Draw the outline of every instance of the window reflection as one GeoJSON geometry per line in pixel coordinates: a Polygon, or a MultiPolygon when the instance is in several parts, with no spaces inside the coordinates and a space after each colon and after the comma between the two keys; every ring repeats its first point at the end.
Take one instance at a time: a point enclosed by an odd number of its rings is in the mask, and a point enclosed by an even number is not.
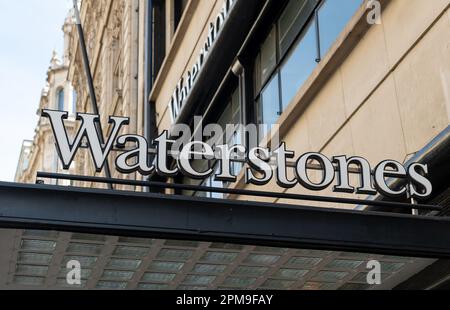
{"type": "Polygon", "coordinates": [[[59,111],[64,111],[65,107],[64,106],[64,89],[59,89],[57,93],[57,107],[59,111]]]}
{"type": "Polygon", "coordinates": [[[323,3],[318,12],[319,20],[320,37],[321,55],[324,56],[328,51],[348,22],[362,3],[362,0],[328,0],[323,3]]]}
{"type": "Polygon", "coordinates": [[[280,55],[285,55],[289,48],[295,40],[298,35],[301,31],[319,1],[320,0],[297,0],[295,1],[290,1],[287,5],[280,17],[278,22],[279,34],[279,43],[280,55]]]}
{"type": "Polygon", "coordinates": [[[261,99],[261,104],[262,124],[275,124],[279,116],[280,112],[280,105],[279,82],[279,78],[277,73],[267,86],[262,92],[261,99]]]}
{"type": "MultiPolygon", "coordinates": [[[[280,115],[287,107],[298,91],[312,73],[317,63],[328,51],[362,2],[362,0],[290,0],[261,46],[258,54],[255,59],[254,74],[254,82],[255,118],[259,124],[272,125],[276,123],[280,115]]],[[[260,141],[268,133],[266,129],[261,132],[260,141]]]]}
{"type": "Polygon", "coordinates": [[[281,72],[282,102],[283,111],[286,108],[297,92],[311,74],[317,64],[316,59],[317,54],[316,37],[316,30],[314,22],[311,22],[301,40],[297,42],[290,55],[288,55],[287,61],[282,65],[281,72]]]}
{"type": "Polygon", "coordinates": [[[74,90],[73,89],[72,96],[72,114],[75,114],[77,111],[77,92],[74,90]]]}
{"type": "Polygon", "coordinates": [[[264,43],[261,48],[261,80],[263,84],[265,83],[272,73],[275,68],[277,64],[276,49],[276,28],[274,27],[264,43]]]}
{"type": "MultiPolygon", "coordinates": [[[[239,89],[236,87],[226,104],[224,111],[219,116],[215,122],[222,128],[223,135],[214,139],[210,139],[213,137],[205,137],[208,143],[213,146],[226,144],[230,147],[242,144],[241,111],[241,107],[239,95],[239,89]]],[[[205,160],[196,160],[198,159],[192,161],[192,167],[197,171],[203,172],[210,168],[214,170],[214,173],[208,178],[202,181],[198,180],[194,180],[186,177],[183,181],[184,184],[197,185],[208,187],[212,187],[223,188],[228,186],[226,183],[215,180],[214,176],[220,173],[220,168],[217,163],[205,160]]],[[[223,194],[210,192],[200,192],[184,191],[185,195],[214,198],[223,198],[223,194]]],[[[231,171],[233,175],[238,175],[242,168],[242,164],[234,162],[231,163],[231,171]]]]}

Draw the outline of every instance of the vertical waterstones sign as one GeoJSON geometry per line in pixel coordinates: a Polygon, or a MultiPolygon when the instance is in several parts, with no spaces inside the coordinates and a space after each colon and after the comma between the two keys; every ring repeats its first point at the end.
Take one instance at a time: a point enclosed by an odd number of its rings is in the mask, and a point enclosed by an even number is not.
{"type": "Polygon", "coordinates": [[[184,104],[190,93],[197,79],[210,52],[221,33],[223,27],[227,20],[234,5],[238,0],[225,0],[219,14],[217,16],[209,25],[208,36],[202,47],[195,63],[191,69],[180,79],[171,97],[169,104],[171,114],[172,122],[176,123],[184,107],[184,104]]]}

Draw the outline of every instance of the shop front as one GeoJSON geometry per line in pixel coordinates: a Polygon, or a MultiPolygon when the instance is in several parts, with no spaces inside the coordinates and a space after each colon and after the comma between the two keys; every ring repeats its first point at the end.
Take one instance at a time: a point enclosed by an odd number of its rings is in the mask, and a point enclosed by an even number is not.
{"type": "MultiPolygon", "coordinates": [[[[132,47],[118,31],[118,41],[129,49],[130,61],[109,73],[117,80],[107,81],[110,59],[122,60],[129,54],[112,49],[111,58],[92,64],[93,95],[81,84],[76,121],[63,110],[48,105],[41,110],[41,119],[48,127],[62,171],[32,170],[38,185],[0,184],[0,247],[0,288],[176,289],[284,289],[288,290],[383,289],[431,289],[448,287],[450,247],[449,193],[450,111],[450,66],[449,57],[450,19],[449,0],[419,1],[308,0],[274,1],[239,0],[193,1],[136,1],[144,10],[129,10],[132,30],[142,46],[132,47]],[[79,262],[79,281],[74,285],[67,283],[72,261],[79,262]],[[96,92],[99,99],[97,112],[89,106],[96,92]],[[72,186],[53,186],[55,180],[65,181],[72,186]]],[[[77,52],[68,73],[75,80],[83,82],[81,51],[77,52]]],[[[81,7],[81,21],[86,32],[92,31],[88,8],[96,6],[87,0],[81,7]]]]}

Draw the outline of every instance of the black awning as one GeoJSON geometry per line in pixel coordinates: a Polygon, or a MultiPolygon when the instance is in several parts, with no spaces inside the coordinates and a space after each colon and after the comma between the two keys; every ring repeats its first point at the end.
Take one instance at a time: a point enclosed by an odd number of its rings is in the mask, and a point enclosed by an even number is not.
{"type": "Polygon", "coordinates": [[[364,211],[353,211],[246,201],[211,199],[157,194],[63,187],[43,185],[22,185],[6,183],[0,183],[0,228],[33,229],[41,229],[165,239],[177,239],[284,247],[351,251],[404,256],[443,258],[450,258],[450,219],[442,217],[416,216],[364,211]]]}

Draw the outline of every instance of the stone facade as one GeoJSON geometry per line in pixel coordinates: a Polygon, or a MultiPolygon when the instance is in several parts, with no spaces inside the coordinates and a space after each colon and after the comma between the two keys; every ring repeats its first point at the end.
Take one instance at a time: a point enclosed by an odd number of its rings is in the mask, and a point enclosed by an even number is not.
{"type": "MultiPolygon", "coordinates": [[[[84,32],[99,110],[102,117],[103,132],[108,133],[108,116],[113,115],[130,117],[130,124],[123,133],[142,133],[143,121],[143,72],[141,68],[143,64],[143,51],[139,47],[139,43],[143,41],[143,30],[140,24],[144,11],[141,7],[142,1],[135,0],[129,1],[125,0],[109,1],[82,1],[80,14],[84,32]]],[[[87,82],[79,43],[79,39],[76,27],[72,29],[69,51],[70,64],[68,77],[72,82],[78,94],[77,110],[83,112],[93,112],[92,104],[89,96],[87,82]]],[[[95,175],[89,153],[85,151],[78,154],[77,162],[87,163],[77,167],[77,173],[84,175],[95,175]]]]}
{"type": "MultiPolygon", "coordinates": [[[[366,20],[368,0],[364,2],[278,119],[281,138],[296,155],[316,150],[328,156],[347,154],[365,156],[373,166],[386,157],[404,163],[450,125],[450,0],[379,0],[383,3],[382,24],[368,26],[366,20]]],[[[8,262],[0,265],[0,274],[6,274],[0,285],[24,285],[17,254],[26,251],[23,240],[42,238],[53,245],[53,256],[47,264],[48,272],[33,277],[31,285],[40,285],[45,288],[67,287],[65,261],[76,255],[84,255],[89,267],[80,287],[91,289],[233,289],[373,289],[364,282],[367,271],[365,262],[369,259],[381,260],[385,277],[382,288],[393,288],[433,262],[429,260],[381,255],[300,249],[287,249],[193,241],[153,240],[108,236],[98,236],[61,232],[17,231],[2,234],[3,244],[15,252],[8,262]],[[157,263],[177,266],[163,274],[157,263]],[[123,259],[135,266],[123,268],[123,259]],[[256,268],[260,274],[248,273],[249,268],[256,268]]],[[[111,115],[130,117],[131,123],[122,133],[136,133],[142,135],[144,131],[145,79],[145,0],[83,0],[81,14],[104,132],[108,134],[107,117],[111,115]]],[[[156,124],[159,133],[172,127],[168,104],[178,82],[194,64],[211,25],[223,5],[223,0],[189,0],[178,26],[174,27],[173,1],[166,1],[166,56],[149,96],[156,109],[156,124]]],[[[78,94],[76,111],[92,112],[76,28],[66,24],[66,54],[62,66],[55,56],[48,74],[48,86],[43,92],[40,108],[56,107],[56,91],[71,80],[78,94]]],[[[41,119],[30,153],[28,145],[24,147],[18,171],[19,182],[33,182],[36,171],[59,171],[51,130],[41,119]]],[[[89,176],[95,175],[90,155],[86,150],[80,150],[71,173],[89,176]]],[[[235,187],[280,192],[280,188],[273,182],[263,187],[244,184],[242,172],[235,187]]],[[[290,200],[247,197],[230,197],[236,199],[249,199],[284,204],[294,203],[290,200]]],[[[298,186],[284,192],[307,194],[312,193],[298,186]]],[[[114,172],[113,177],[139,177],[134,175],[122,176],[114,172]]],[[[323,191],[321,195],[331,195],[331,189],[323,191]]],[[[330,204],[310,203],[330,208],[330,204]]],[[[311,178],[319,178],[318,173],[312,172],[311,178]]],[[[347,205],[335,205],[342,208],[356,207],[347,205]]],[[[98,186],[84,183],[75,185],[98,186]]]]}
{"type": "MultiPolygon", "coordinates": [[[[47,73],[46,84],[42,91],[37,112],[39,116],[42,109],[51,109],[56,110],[61,109],[69,113],[69,118],[66,122],[69,134],[72,134],[75,124],[75,109],[76,93],[67,77],[69,61],[69,48],[68,44],[70,34],[73,28],[72,19],[72,12],[69,12],[62,29],[64,34],[65,47],[61,60],[54,50],[47,73]]],[[[75,163],[69,171],[64,171],[59,161],[51,126],[47,119],[40,118],[37,125],[34,138],[31,144],[22,150],[21,158],[15,180],[16,182],[25,183],[36,183],[36,172],[50,172],[69,173],[74,172],[75,163]],[[28,163],[24,169],[19,168],[24,162],[28,163]]],[[[45,181],[50,184],[70,185],[70,182],[64,181],[45,181]]]]}

